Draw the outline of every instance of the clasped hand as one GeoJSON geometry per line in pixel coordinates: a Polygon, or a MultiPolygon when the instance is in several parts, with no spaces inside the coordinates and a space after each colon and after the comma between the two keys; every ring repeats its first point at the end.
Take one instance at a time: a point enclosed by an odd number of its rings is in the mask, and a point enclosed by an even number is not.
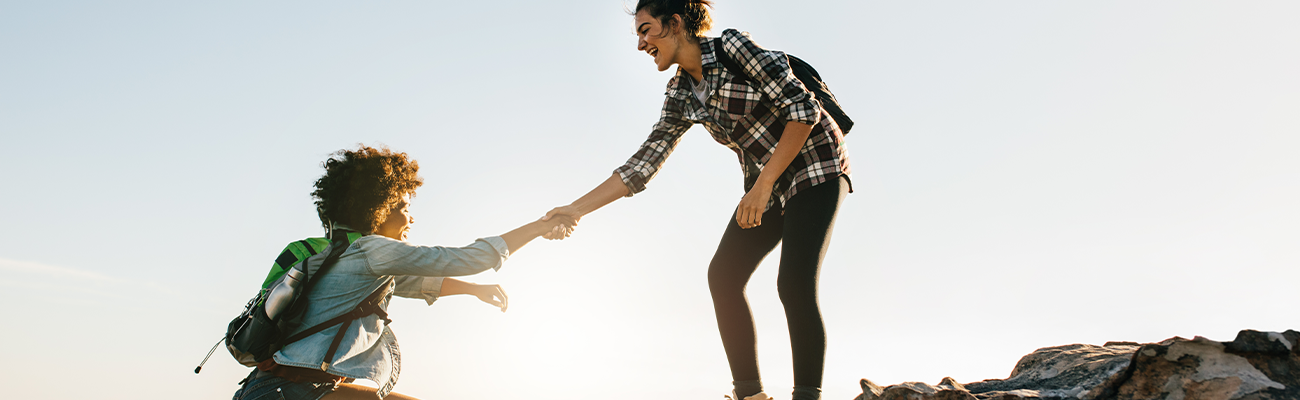
{"type": "Polygon", "coordinates": [[[570,236],[575,229],[582,215],[577,208],[570,205],[566,206],[557,207],[547,213],[541,220],[544,221],[549,221],[556,218],[560,219],[559,223],[548,232],[542,235],[543,238],[550,240],[562,240],[570,236]]]}

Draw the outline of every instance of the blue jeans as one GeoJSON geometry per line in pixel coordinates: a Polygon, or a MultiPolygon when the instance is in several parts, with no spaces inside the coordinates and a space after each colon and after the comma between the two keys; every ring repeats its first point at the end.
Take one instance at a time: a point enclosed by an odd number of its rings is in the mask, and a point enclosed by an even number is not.
{"type": "Polygon", "coordinates": [[[249,376],[248,380],[234,395],[232,400],[317,400],[334,391],[336,385],[332,382],[326,383],[313,383],[309,382],[295,383],[273,375],[255,369],[249,376]]]}

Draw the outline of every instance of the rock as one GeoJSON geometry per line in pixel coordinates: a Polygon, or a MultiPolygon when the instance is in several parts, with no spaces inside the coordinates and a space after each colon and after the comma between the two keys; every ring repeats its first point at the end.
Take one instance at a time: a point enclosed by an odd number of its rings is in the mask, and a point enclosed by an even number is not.
{"type": "Polygon", "coordinates": [[[859,382],[863,389],[863,394],[858,396],[854,400],[978,400],[969,391],[950,377],[946,377],[936,387],[920,382],[906,382],[901,384],[893,385],[883,389],[865,378],[859,382]]]}
{"type": "Polygon", "coordinates": [[[1234,341],[1225,343],[1226,350],[1235,353],[1263,353],[1284,354],[1299,350],[1295,344],[1300,341],[1300,332],[1289,330],[1282,333],[1253,331],[1255,330],[1244,330],[1239,332],[1234,341]]]}
{"type": "Polygon", "coordinates": [[[866,379],[860,381],[864,393],[854,400],[1227,400],[1300,400],[1300,332],[1289,330],[1283,333],[1242,330],[1232,342],[1218,342],[1200,337],[1191,340],[1176,337],[1157,343],[1109,342],[1102,346],[1080,344],[1043,348],[1021,358],[1007,379],[994,379],[962,385],[947,377],[935,386],[919,382],[910,382],[882,387],[866,379]]]}
{"type": "Polygon", "coordinates": [[[883,388],[864,378],[860,380],[860,385],[863,390],[863,394],[856,397],[854,400],[872,400],[880,398],[880,397],[883,392],[883,388]]]}
{"type": "Polygon", "coordinates": [[[1105,398],[1115,393],[1124,377],[1133,355],[1141,347],[1134,344],[1112,342],[1107,346],[1100,346],[1080,344],[1043,348],[1021,358],[1008,378],[1003,380],[995,379],[972,383],[965,386],[974,394],[988,393],[989,397],[1008,396],[999,392],[1023,391],[1034,392],[1035,397],[1029,397],[1024,394],[1017,394],[1018,398],[1064,399],[1092,400],[1105,398]]]}
{"type": "Polygon", "coordinates": [[[1127,400],[1166,399],[1267,400],[1289,400],[1300,399],[1300,352],[1279,352],[1284,348],[1296,349],[1296,335],[1247,331],[1242,331],[1236,340],[1225,344],[1200,337],[1189,340],[1176,337],[1154,344],[1144,345],[1135,355],[1132,375],[1120,387],[1117,398],[1127,400]]]}
{"type": "Polygon", "coordinates": [[[1020,389],[1018,390],[985,392],[975,397],[980,400],[1033,400],[1042,399],[1037,391],[1020,389]]]}

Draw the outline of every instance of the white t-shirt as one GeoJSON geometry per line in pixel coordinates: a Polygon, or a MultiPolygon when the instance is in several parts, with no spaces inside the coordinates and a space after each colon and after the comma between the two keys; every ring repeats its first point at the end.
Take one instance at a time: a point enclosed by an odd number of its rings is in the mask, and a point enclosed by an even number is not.
{"type": "Polygon", "coordinates": [[[693,81],[692,90],[695,95],[700,101],[702,104],[707,103],[708,95],[707,91],[708,87],[704,81],[694,82],[694,78],[692,76],[691,79],[693,81]]]}

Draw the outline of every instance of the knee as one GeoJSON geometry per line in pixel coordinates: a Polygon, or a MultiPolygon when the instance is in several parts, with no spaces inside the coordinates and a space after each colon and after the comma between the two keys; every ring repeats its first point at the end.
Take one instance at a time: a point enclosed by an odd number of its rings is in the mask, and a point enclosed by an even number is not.
{"type": "Polygon", "coordinates": [[[715,296],[719,294],[725,294],[742,293],[747,283],[747,277],[741,276],[733,272],[735,270],[723,265],[718,265],[717,261],[711,264],[708,274],[708,279],[710,290],[715,296]]]}
{"type": "Polygon", "coordinates": [[[815,302],[816,296],[817,283],[815,278],[810,279],[806,277],[797,277],[783,274],[778,276],[777,285],[778,294],[783,304],[792,304],[810,301],[815,302]]]}

